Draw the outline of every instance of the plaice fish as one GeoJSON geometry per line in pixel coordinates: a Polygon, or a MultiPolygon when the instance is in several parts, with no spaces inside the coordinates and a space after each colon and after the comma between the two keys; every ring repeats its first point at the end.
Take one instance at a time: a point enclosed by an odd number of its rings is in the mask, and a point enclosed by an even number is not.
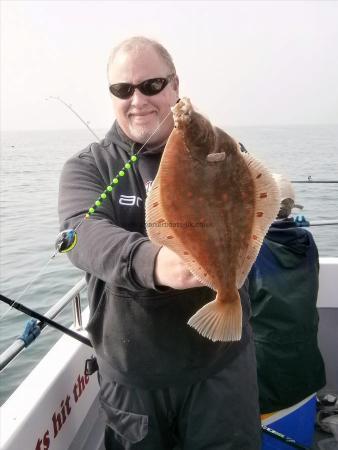
{"type": "Polygon", "coordinates": [[[188,324],[204,336],[214,341],[239,341],[242,333],[242,309],[238,290],[243,284],[251,267],[257,256],[264,237],[270,225],[278,213],[280,201],[278,187],[272,175],[263,165],[249,154],[240,152],[238,143],[221,129],[212,126],[206,118],[194,110],[188,98],[184,98],[173,107],[174,121],[175,125],[164,150],[159,169],[146,202],[146,219],[148,236],[154,242],[168,247],[181,257],[193,275],[205,285],[216,291],[216,298],[202,307],[189,319],[188,324]]]}

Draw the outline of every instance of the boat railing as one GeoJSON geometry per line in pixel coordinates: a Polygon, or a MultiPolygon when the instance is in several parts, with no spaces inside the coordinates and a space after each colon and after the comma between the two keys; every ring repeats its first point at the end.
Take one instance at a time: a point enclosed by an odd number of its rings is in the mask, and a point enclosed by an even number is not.
{"type": "MultiPolygon", "coordinates": [[[[85,278],[83,278],[74,286],[54,305],[43,315],[50,319],[54,319],[71,301],[73,305],[73,328],[78,331],[82,330],[82,318],[81,299],[80,292],[85,288],[86,284],[85,278]]],[[[0,372],[17,356],[27,347],[23,339],[17,338],[0,356],[0,372]]],[[[48,326],[48,323],[38,323],[40,330],[48,326]]]]}

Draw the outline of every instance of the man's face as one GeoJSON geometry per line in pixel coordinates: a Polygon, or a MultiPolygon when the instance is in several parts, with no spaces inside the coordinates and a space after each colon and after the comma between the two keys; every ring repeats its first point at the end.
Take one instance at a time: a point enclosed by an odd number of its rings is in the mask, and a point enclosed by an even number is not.
{"type": "MultiPolygon", "coordinates": [[[[143,94],[137,89],[135,89],[133,96],[127,99],[121,99],[112,95],[113,104],[117,121],[125,134],[135,142],[144,143],[156,129],[178,99],[178,80],[175,76],[161,92],[153,96],[147,96],[143,94]]],[[[134,50],[128,51],[120,50],[115,57],[109,72],[109,85],[122,82],[131,83],[135,85],[145,80],[160,77],[165,78],[170,75],[170,71],[166,64],[152,47],[145,47],[140,51],[134,50]]],[[[150,145],[158,145],[165,142],[173,128],[173,120],[171,114],[160,127],[160,128],[149,141],[150,145]]]]}

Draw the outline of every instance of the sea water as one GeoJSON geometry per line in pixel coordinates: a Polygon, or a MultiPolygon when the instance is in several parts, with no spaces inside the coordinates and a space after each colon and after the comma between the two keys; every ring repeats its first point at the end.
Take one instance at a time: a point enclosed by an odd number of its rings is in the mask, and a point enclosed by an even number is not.
{"type": "MultiPolygon", "coordinates": [[[[73,267],[65,255],[59,255],[47,264],[54,251],[54,243],[59,230],[57,211],[58,183],[62,166],[68,158],[94,140],[92,135],[86,129],[82,130],[38,131],[16,131],[3,133],[2,138],[0,182],[1,186],[0,211],[0,293],[16,300],[43,314],[57,302],[83,275],[81,271],[73,267]]],[[[293,180],[307,180],[310,175],[313,180],[338,180],[338,125],[319,126],[247,127],[223,128],[244,144],[248,151],[264,162],[274,172],[283,173],[293,180]]],[[[48,327],[39,339],[20,355],[0,375],[0,402],[4,401],[52,345],[60,336],[60,332],[48,327]]],[[[303,215],[310,221],[338,219],[338,184],[314,184],[294,184],[298,203],[304,205],[303,215]]],[[[23,330],[28,317],[13,309],[7,313],[8,306],[0,303],[0,315],[6,314],[0,322],[0,352],[4,351],[23,330]]],[[[320,256],[338,256],[338,225],[309,228],[316,240],[320,256]]],[[[67,327],[72,321],[70,307],[56,318],[67,327]]],[[[95,131],[100,137],[104,137],[104,131],[95,131]]]]}

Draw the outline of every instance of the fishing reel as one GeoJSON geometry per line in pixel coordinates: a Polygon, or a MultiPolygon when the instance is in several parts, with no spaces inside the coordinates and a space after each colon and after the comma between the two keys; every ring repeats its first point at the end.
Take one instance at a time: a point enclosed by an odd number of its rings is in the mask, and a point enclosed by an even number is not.
{"type": "Polygon", "coordinates": [[[66,253],[70,251],[74,248],[77,243],[78,240],[76,231],[73,229],[68,229],[59,233],[56,240],[55,245],[57,252],[62,253],[66,253]]]}
{"type": "Polygon", "coordinates": [[[297,215],[294,219],[295,224],[299,227],[309,227],[310,225],[309,221],[306,219],[304,215],[297,215]]]}

